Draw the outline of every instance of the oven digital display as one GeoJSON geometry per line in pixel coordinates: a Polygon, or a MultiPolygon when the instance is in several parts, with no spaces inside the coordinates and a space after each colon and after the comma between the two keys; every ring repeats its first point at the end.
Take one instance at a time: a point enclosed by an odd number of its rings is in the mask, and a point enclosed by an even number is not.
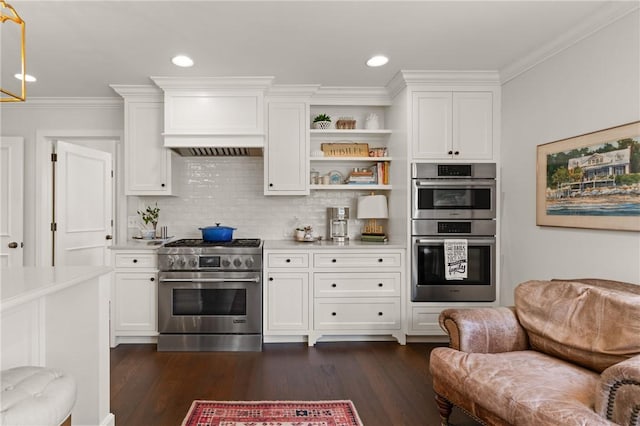
{"type": "Polygon", "coordinates": [[[202,268],[219,268],[220,266],[220,256],[200,256],[199,259],[199,267],[202,268]]]}

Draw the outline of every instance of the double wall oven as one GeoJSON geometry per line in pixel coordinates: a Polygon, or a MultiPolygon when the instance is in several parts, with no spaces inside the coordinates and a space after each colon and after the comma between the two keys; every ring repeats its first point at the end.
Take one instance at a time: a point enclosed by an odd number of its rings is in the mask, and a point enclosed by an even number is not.
{"type": "Polygon", "coordinates": [[[411,272],[412,302],[467,302],[494,301],[496,296],[496,168],[494,163],[454,164],[413,163],[412,168],[411,272]],[[447,240],[464,239],[466,244],[466,277],[461,279],[447,279],[445,247],[447,240]]]}
{"type": "Polygon", "coordinates": [[[219,351],[260,351],[262,346],[262,242],[258,239],[238,239],[221,243],[206,242],[202,240],[186,239],[167,243],[158,250],[159,275],[158,304],[158,351],[197,351],[202,350],[219,351]]]}

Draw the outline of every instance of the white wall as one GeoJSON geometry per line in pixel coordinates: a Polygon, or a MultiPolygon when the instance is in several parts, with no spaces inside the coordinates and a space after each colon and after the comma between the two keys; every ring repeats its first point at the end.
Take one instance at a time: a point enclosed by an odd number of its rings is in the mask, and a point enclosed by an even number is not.
{"type": "Polygon", "coordinates": [[[503,85],[502,94],[502,149],[501,153],[503,202],[502,227],[503,242],[502,289],[502,302],[509,305],[513,300],[513,289],[518,283],[531,279],[583,277],[600,277],[640,283],[640,234],[636,232],[544,227],[535,225],[535,209],[536,146],[542,144],[640,120],[640,18],[637,10],[503,85]]]}

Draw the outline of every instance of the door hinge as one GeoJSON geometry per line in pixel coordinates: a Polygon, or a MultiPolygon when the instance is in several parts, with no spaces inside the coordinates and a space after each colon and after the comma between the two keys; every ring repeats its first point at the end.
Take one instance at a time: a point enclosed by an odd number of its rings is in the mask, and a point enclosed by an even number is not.
{"type": "Polygon", "coordinates": [[[114,222],[112,218],[110,222],[111,226],[112,228],[114,226],[114,222]]]}
{"type": "Polygon", "coordinates": [[[53,162],[57,162],[57,153],[52,153],[51,156],[51,161],[53,162]]]}
{"type": "Polygon", "coordinates": [[[53,222],[52,224],[51,222],[51,231],[55,231],[53,232],[57,231],[57,223],[53,222]]]}
{"type": "Polygon", "coordinates": [[[111,170],[111,178],[115,177],[114,176],[114,172],[115,171],[111,170]]]}

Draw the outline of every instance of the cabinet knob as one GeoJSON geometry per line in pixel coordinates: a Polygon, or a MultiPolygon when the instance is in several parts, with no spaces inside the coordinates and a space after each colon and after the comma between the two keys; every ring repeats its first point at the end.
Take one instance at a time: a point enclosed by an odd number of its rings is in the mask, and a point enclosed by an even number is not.
{"type": "Polygon", "coordinates": [[[154,276],[153,278],[152,276],[150,279],[151,282],[154,282],[155,280],[154,276]]]}
{"type": "Polygon", "coordinates": [[[269,277],[268,279],[269,281],[273,281],[275,279],[273,277],[269,277]]]}
{"type": "Polygon", "coordinates": [[[455,155],[459,155],[459,151],[455,151],[454,154],[455,155]]]}
{"type": "Polygon", "coordinates": [[[383,312],[378,312],[378,316],[383,316],[383,312]]]}
{"type": "Polygon", "coordinates": [[[132,261],[133,263],[137,263],[139,261],[137,259],[133,259],[132,261]]]}
{"type": "Polygon", "coordinates": [[[9,242],[8,244],[8,248],[10,248],[14,249],[18,247],[18,243],[16,242],[9,242]]]}
{"type": "Polygon", "coordinates": [[[292,260],[288,258],[284,261],[287,263],[290,263],[291,261],[292,260]]]}
{"type": "Polygon", "coordinates": [[[453,153],[453,151],[451,150],[447,152],[449,153],[447,154],[452,155],[453,153]]]}
{"type": "Polygon", "coordinates": [[[337,285],[336,283],[332,283],[331,286],[332,287],[334,288],[338,286],[337,285]]]}
{"type": "Polygon", "coordinates": [[[335,316],[338,314],[336,312],[331,312],[333,313],[330,315],[335,316]]]}
{"type": "Polygon", "coordinates": [[[336,260],[335,258],[331,260],[332,263],[336,263],[337,262],[337,258],[336,260]]]}
{"type": "Polygon", "coordinates": [[[382,263],[383,261],[382,257],[381,259],[380,257],[378,260],[379,263],[382,263]]]}
{"type": "Polygon", "coordinates": [[[163,187],[164,189],[165,185],[164,182],[163,184],[162,182],[161,187],[163,187]]]}
{"type": "Polygon", "coordinates": [[[274,185],[271,183],[269,183],[269,187],[273,187],[274,185]]]}
{"type": "Polygon", "coordinates": [[[383,287],[383,283],[378,283],[378,287],[383,287]]]}

